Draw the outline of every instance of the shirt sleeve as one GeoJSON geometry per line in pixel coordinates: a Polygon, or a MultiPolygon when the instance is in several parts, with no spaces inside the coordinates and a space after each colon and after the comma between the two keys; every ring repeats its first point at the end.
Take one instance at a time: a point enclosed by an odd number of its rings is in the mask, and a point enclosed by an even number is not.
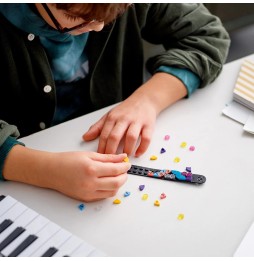
{"type": "Polygon", "coordinates": [[[180,80],[182,81],[186,88],[188,93],[187,96],[188,97],[199,87],[201,83],[201,79],[194,73],[187,69],[182,68],[178,68],[169,66],[161,66],[155,71],[158,72],[164,72],[172,75],[176,77],[180,80]]]}
{"type": "Polygon", "coordinates": [[[17,139],[19,136],[20,135],[18,130],[16,126],[12,125],[10,125],[7,123],[1,120],[0,121],[0,180],[5,180],[3,176],[3,168],[5,160],[6,159],[8,154],[13,147],[14,146],[18,144],[25,146],[24,145],[23,143],[18,141],[17,139]]]}

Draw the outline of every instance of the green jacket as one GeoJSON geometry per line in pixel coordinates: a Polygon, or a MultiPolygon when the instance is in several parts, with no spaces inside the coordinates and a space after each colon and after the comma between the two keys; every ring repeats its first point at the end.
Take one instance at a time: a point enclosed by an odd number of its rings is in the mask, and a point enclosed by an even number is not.
{"type": "MultiPolygon", "coordinates": [[[[147,65],[149,71],[152,75],[158,67],[162,65],[187,68],[201,78],[201,88],[212,82],[220,73],[228,52],[229,44],[229,38],[219,19],[211,14],[202,4],[136,4],[112,24],[106,27],[100,32],[90,32],[87,47],[87,53],[89,61],[90,79],[90,90],[91,100],[97,109],[122,101],[143,83],[143,46],[142,39],[154,44],[163,44],[165,51],[149,59],[147,65]]],[[[0,86],[0,119],[17,127],[22,137],[41,130],[41,126],[50,127],[55,108],[55,87],[47,56],[38,38],[34,38],[10,24],[4,17],[0,16],[0,73],[1,77],[0,86]]]]}

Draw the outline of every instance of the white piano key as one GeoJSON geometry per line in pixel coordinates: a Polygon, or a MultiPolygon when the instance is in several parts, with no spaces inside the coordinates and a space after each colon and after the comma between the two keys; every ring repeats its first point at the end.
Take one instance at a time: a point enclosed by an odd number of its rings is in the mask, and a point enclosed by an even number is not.
{"type": "Polygon", "coordinates": [[[9,196],[6,196],[5,198],[0,201],[0,217],[10,208],[16,203],[18,203],[16,202],[18,201],[13,198],[9,196]]]}
{"type": "Polygon", "coordinates": [[[72,234],[71,238],[70,238],[60,247],[59,251],[54,254],[53,257],[62,257],[66,255],[70,256],[71,253],[80,246],[83,242],[81,239],[73,235],[72,234]]]}
{"type": "Polygon", "coordinates": [[[82,257],[87,256],[95,250],[95,248],[87,243],[85,242],[84,241],[81,245],[70,254],[71,257],[82,257]]]}
{"type": "Polygon", "coordinates": [[[2,242],[14,229],[15,228],[19,226],[22,226],[22,224],[20,224],[16,225],[16,220],[18,220],[21,215],[22,217],[22,215],[28,208],[24,205],[18,202],[8,211],[9,217],[10,219],[11,217],[14,221],[14,223],[12,224],[0,234],[0,242],[2,242]]]}
{"type": "Polygon", "coordinates": [[[71,233],[63,229],[61,229],[52,237],[42,246],[36,251],[33,254],[32,252],[32,256],[37,257],[41,257],[50,247],[54,247],[58,249],[59,251],[60,246],[72,236],[71,233]]]}
{"type": "Polygon", "coordinates": [[[34,211],[30,209],[24,214],[23,220],[25,217],[31,221],[27,224],[23,226],[26,230],[26,231],[22,233],[19,237],[6,247],[2,252],[5,256],[7,256],[20,244],[26,239],[26,237],[32,234],[36,234],[37,233],[45,227],[50,221],[44,217],[40,215],[34,211]]]}
{"type": "Polygon", "coordinates": [[[26,206],[19,202],[17,202],[0,217],[0,223],[4,220],[9,218],[10,219],[13,221],[18,217],[27,209],[29,209],[26,206]]]}
{"type": "Polygon", "coordinates": [[[18,256],[24,257],[31,256],[33,252],[37,251],[41,246],[47,242],[55,233],[61,229],[58,225],[52,222],[50,222],[41,230],[37,233],[36,232],[36,236],[38,236],[38,239],[36,240],[27,248],[21,253],[18,256]]]}

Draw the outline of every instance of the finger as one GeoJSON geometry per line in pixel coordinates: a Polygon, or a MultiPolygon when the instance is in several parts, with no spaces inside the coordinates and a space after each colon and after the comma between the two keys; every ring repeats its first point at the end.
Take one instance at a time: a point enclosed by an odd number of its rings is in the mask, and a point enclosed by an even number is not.
{"type": "Polygon", "coordinates": [[[89,129],[85,134],[84,133],[82,137],[84,141],[90,141],[96,139],[100,134],[102,129],[105,122],[106,116],[108,115],[104,115],[102,118],[89,128],[89,129]]]}
{"type": "Polygon", "coordinates": [[[102,177],[98,179],[98,190],[108,191],[112,191],[117,190],[127,181],[128,177],[128,176],[126,173],[115,177],[102,177]]]}
{"type": "Polygon", "coordinates": [[[97,200],[95,201],[104,199],[108,198],[113,197],[117,194],[118,190],[104,190],[106,191],[102,190],[103,191],[97,190],[99,191],[96,191],[95,195],[96,199],[94,200],[97,200]]]}
{"type": "Polygon", "coordinates": [[[93,153],[91,157],[91,159],[102,162],[110,162],[114,163],[123,162],[123,161],[127,156],[127,154],[126,153],[118,154],[105,154],[97,153],[93,153]]]}
{"type": "Polygon", "coordinates": [[[146,127],[145,129],[144,127],[141,133],[141,137],[139,146],[136,151],[135,156],[138,157],[144,153],[145,153],[145,152],[149,146],[150,144],[153,131],[153,129],[151,128],[146,127]]]}
{"type": "Polygon", "coordinates": [[[103,191],[99,190],[94,192],[93,193],[88,195],[86,193],[84,196],[78,197],[76,198],[87,203],[89,202],[93,202],[108,198],[115,196],[117,194],[118,190],[107,190],[103,191]]]}
{"type": "Polygon", "coordinates": [[[127,173],[128,170],[130,169],[131,165],[129,162],[113,163],[109,162],[106,163],[98,162],[96,163],[96,167],[94,166],[90,166],[90,172],[92,173],[96,173],[96,175],[98,178],[103,177],[115,177],[122,174],[127,173]]]}
{"type": "Polygon", "coordinates": [[[139,136],[140,136],[141,126],[137,124],[131,124],[126,134],[125,140],[124,149],[123,151],[129,155],[131,155],[137,143],[139,136]]]}
{"type": "Polygon", "coordinates": [[[113,121],[105,119],[105,123],[101,132],[99,140],[98,149],[97,151],[100,153],[105,153],[105,150],[107,142],[108,137],[112,130],[115,124],[115,121],[113,121]]]}
{"type": "Polygon", "coordinates": [[[120,142],[125,134],[128,127],[127,123],[125,122],[118,122],[111,131],[110,134],[109,134],[106,142],[105,153],[109,154],[116,153],[117,149],[119,146],[120,142]]]}

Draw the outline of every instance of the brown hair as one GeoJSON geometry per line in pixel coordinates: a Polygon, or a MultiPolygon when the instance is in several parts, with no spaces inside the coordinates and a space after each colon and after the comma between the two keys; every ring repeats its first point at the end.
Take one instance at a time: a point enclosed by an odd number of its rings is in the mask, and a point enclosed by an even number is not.
{"type": "Polygon", "coordinates": [[[101,4],[93,3],[56,3],[56,8],[59,9],[64,10],[76,16],[78,16],[87,21],[95,20],[99,21],[103,21],[106,25],[114,20],[119,16],[125,12],[125,10],[131,5],[128,3],[99,3],[101,4]]]}

